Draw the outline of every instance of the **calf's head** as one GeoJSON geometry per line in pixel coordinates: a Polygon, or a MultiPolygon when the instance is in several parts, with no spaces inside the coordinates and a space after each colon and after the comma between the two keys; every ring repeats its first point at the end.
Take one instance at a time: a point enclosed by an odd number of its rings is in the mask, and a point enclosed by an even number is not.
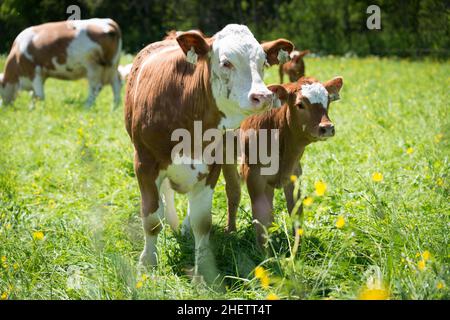
{"type": "Polygon", "coordinates": [[[282,102],[287,103],[289,107],[289,115],[288,120],[290,126],[303,135],[311,141],[324,140],[335,135],[335,129],[333,124],[328,115],[330,103],[339,99],[339,93],[343,85],[343,77],[336,77],[326,82],[321,83],[312,78],[301,78],[298,82],[294,83],[286,84],[281,87],[277,85],[271,89],[276,92],[282,102]]]}
{"type": "Polygon", "coordinates": [[[195,59],[204,57],[209,59],[210,69],[210,79],[213,96],[220,111],[233,120],[226,127],[237,127],[246,116],[264,111],[272,107],[274,100],[274,95],[265,85],[263,81],[264,64],[268,63],[272,65],[279,63],[278,55],[284,51],[288,53],[293,50],[293,44],[286,40],[280,39],[262,44],[258,43],[250,31],[246,26],[232,24],[227,26],[211,38],[206,38],[200,32],[194,31],[184,32],[176,37],[178,42],[188,58],[195,54],[195,59]]]}

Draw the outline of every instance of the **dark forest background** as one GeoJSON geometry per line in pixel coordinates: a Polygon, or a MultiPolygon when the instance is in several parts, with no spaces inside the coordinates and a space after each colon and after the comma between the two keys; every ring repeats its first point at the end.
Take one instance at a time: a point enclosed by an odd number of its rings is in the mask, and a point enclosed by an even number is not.
{"type": "Polygon", "coordinates": [[[448,58],[450,49],[449,25],[450,21],[450,2],[435,0],[381,0],[375,1],[339,0],[226,0],[219,1],[189,0],[142,1],[138,0],[83,0],[79,1],[53,0],[34,1],[30,0],[0,0],[0,52],[6,53],[18,33],[26,27],[50,21],[66,20],[69,16],[66,12],[68,5],[75,4],[81,8],[81,18],[102,17],[111,17],[119,23],[123,31],[124,47],[125,52],[135,53],[148,43],[161,39],[168,30],[175,29],[179,30],[200,29],[208,35],[212,35],[228,23],[239,23],[248,25],[259,41],[268,40],[273,38],[282,37],[292,40],[299,49],[311,49],[314,53],[343,55],[347,54],[415,57],[428,56],[448,58]],[[366,21],[369,15],[365,11],[370,4],[375,4],[381,7],[381,30],[367,30],[366,21]]]}

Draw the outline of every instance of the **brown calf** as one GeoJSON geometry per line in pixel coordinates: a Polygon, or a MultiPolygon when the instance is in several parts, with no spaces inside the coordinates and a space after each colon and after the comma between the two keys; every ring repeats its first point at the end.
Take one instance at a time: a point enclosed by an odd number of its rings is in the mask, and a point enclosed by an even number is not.
{"type": "Polygon", "coordinates": [[[117,23],[110,19],[95,19],[85,20],[73,20],[47,23],[27,28],[18,35],[13,44],[6,61],[4,74],[0,74],[0,95],[4,103],[8,104],[14,101],[18,90],[32,90],[33,98],[44,99],[44,82],[49,77],[66,80],[72,80],[87,77],[89,84],[89,94],[86,105],[91,106],[94,102],[103,85],[108,84],[112,86],[114,94],[114,107],[120,103],[120,96],[121,82],[117,68],[119,63],[122,43],[120,29],[117,23]]]}
{"type": "Polygon", "coordinates": [[[195,240],[195,275],[204,277],[210,283],[218,275],[209,246],[209,239],[213,190],[219,175],[221,166],[217,163],[208,164],[191,152],[191,147],[186,150],[176,149],[180,136],[186,135],[189,147],[198,145],[202,151],[206,145],[196,134],[202,135],[209,129],[218,128],[219,138],[225,129],[238,127],[246,116],[262,112],[270,108],[274,100],[273,93],[263,84],[263,69],[266,59],[273,64],[278,63],[277,57],[280,50],[292,51],[293,44],[283,39],[260,45],[246,26],[238,25],[228,25],[211,38],[206,38],[201,32],[195,31],[172,33],[162,41],[150,44],[136,56],[127,83],[125,103],[125,124],[135,149],[135,170],[141,193],[141,213],[145,235],[145,246],[140,258],[141,263],[154,265],[158,262],[156,244],[164,215],[172,227],[177,227],[177,217],[173,202],[173,190],[187,194],[189,202],[188,215],[183,225],[192,229],[195,240]],[[200,132],[196,132],[196,122],[201,124],[200,132]],[[159,195],[163,194],[164,204],[159,195]]]}
{"type": "Polygon", "coordinates": [[[291,60],[279,66],[280,83],[283,83],[284,74],[288,75],[290,82],[294,82],[301,78],[301,77],[305,76],[305,66],[304,62],[303,57],[310,53],[310,50],[298,51],[296,50],[291,52],[290,56],[291,60]]]}
{"type": "MultiPolygon", "coordinates": [[[[245,145],[244,154],[244,161],[241,167],[241,174],[246,183],[252,204],[253,218],[259,222],[255,225],[259,244],[264,244],[266,240],[264,228],[269,227],[273,221],[273,200],[274,188],[284,188],[288,211],[291,213],[295,203],[293,194],[294,186],[290,181],[290,175],[301,175],[301,169],[299,162],[307,145],[314,142],[334,136],[334,127],[328,116],[328,109],[331,102],[339,99],[339,92],[343,84],[343,78],[337,77],[322,84],[313,78],[301,78],[298,82],[285,84],[281,86],[275,85],[272,89],[284,103],[281,108],[273,109],[261,115],[253,115],[242,122],[240,132],[241,144],[245,145]],[[279,129],[279,171],[272,175],[262,175],[261,170],[264,166],[260,164],[249,164],[248,148],[249,137],[244,133],[251,128],[257,132],[261,129],[279,129]]],[[[240,183],[236,165],[223,165],[223,171],[226,182],[226,190],[228,202],[228,230],[233,232],[236,228],[236,215],[240,199],[240,183]]]]}

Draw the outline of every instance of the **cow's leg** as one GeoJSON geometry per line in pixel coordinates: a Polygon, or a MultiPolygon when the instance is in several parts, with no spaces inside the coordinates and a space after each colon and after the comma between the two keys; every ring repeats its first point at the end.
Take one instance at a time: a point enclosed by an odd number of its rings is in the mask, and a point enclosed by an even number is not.
{"type": "Polygon", "coordinates": [[[188,199],[189,203],[188,208],[188,216],[194,236],[195,244],[195,256],[194,281],[198,281],[204,278],[207,283],[212,283],[218,275],[215,264],[214,257],[211,250],[209,239],[212,222],[211,211],[213,196],[213,189],[203,181],[197,183],[194,187],[188,194],[188,199]]]}
{"type": "Polygon", "coordinates": [[[33,98],[36,99],[43,100],[45,99],[44,90],[44,79],[41,73],[40,68],[36,68],[35,76],[32,82],[33,98]]]}
{"type": "Polygon", "coordinates": [[[253,171],[249,171],[247,178],[247,186],[252,205],[252,211],[256,232],[257,242],[263,248],[267,242],[266,230],[273,222],[272,206],[273,194],[273,188],[267,185],[266,181],[258,174],[253,171]]]}
{"type": "Polygon", "coordinates": [[[162,228],[161,219],[163,218],[164,208],[159,195],[159,190],[162,178],[158,173],[152,160],[135,152],[135,170],[139,185],[141,194],[141,215],[145,237],[145,245],[140,257],[140,263],[144,265],[149,265],[153,266],[157,264],[157,250],[156,246],[158,234],[162,228]]]}
{"type": "Polygon", "coordinates": [[[162,183],[161,188],[161,194],[162,192],[165,208],[164,207],[165,213],[165,215],[166,219],[173,231],[177,231],[179,222],[175,207],[174,198],[174,191],[170,186],[169,180],[165,179],[162,183]]]}
{"type": "Polygon", "coordinates": [[[122,82],[120,78],[120,76],[118,72],[116,72],[113,77],[112,83],[111,84],[113,92],[114,98],[113,106],[113,110],[117,108],[119,105],[121,101],[121,92],[122,82]]]}
{"type": "Polygon", "coordinates": [[[88,97],[85,103],[85,106],[89,108],[93,105],[96,99],[102,88],[102,68],[99,66],[94,65],[90,65],[87,69],[87,76],[89,84],[89,92],[88,97]]]}
{"type": "Polygon", "coordinates": [[[0,105],[2,104],[7,105],[12,104],[16,97],[19,89],[19,84],[17,83],[6,83],[3,87],[0,83],[0,90],[1,96],[0,105]]]}
{"type": "Polygon", "coordinates": [[[283,84],[284,77],[283,66],[281,63],[279,66],[279,72],[280,84],[283,84]]]}
{"type": "Polygon", "coordinates": [[[241,193],[240,179],[238,171],[236,165],[232,164],[222,164],[223,174],[225,179],[226,185],[226,190],[228,210],[228,218],[227,231],[229,232],[236,231],[236,216],[238,209],[240,201],[241,193]]]}
{"type": "MultiPolygon", "coordinates": [[[[287,209],[289,214],[291,215],[297,201],[301,200],[301,192],[299,188],[298,193],[298,194],[296,198],[294,200],[294,190],[295,186],[294,183],[290,182],[285,186],[284,187],[284,194],[286,199],[287,209]]],[[[293,174],[300,178],[302,172],[301,167],[300,165],[294,169],[293,174]]],[[[299,208],[297,214],[301,214],[303,210],[303,208],[302,203],[299,208]]]]}

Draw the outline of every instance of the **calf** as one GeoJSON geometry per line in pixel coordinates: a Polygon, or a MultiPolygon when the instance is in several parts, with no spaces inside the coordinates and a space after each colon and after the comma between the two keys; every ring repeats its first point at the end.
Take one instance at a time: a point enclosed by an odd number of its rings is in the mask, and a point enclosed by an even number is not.
{"type": "Polygon", "coordinates": [[[44,82],[48,77],[67,80],[72,80],[87,77],[89,84],[89,95],[85,105],[91,106],[94,102],[103,85],[108,84],[112,85],[114,96],[114,107],[120,103],[120,96],[121,82],[117,69],[120,57],[122,42],[120,29],[117,23],[110,19],[100,19],[96,18],[87,20],[73,20],[47,23],[27,28],[18,35],[13,44],[5,65],[4,74],[0,74],[0,94],[5,105],[13,102],[19,89],[32,90],[33,98],[44,99],[44,82]]]}
{"type": "Polygon", "coordinates": [[[279,66],[280,83],[283,83],[284,74],[288,74],[290,82],[294,82],[296,81],[305,75],[305,66],[304,62],[303,57],[310,53],[310,50],[298,51],[296,50],[291,52],[290,56],[291,60],[279,66]]]}
{"type": "Polygon", "coordinates": [[[188,215],[184,224],[192,228],[195,241],[195,278],[203,276],[207,282],[213,281],[218,274],[209,247],[213,190],[220,173],[221,165],[217,163],[207,164],[188,150],[174,152],[177,142],[177,128],[189,134],[188,146],[199,146],[203,150],[207,144],[193,138],[215,127],[222,136],[222,129],[237,128],[246,116],[265,111],[271,107],[274,99],[273,93],[263,84],[263,68],[266,62],[277,65],[280,49],[291,53],[293,46],[291,42],[280,39],[260,45],[245,25],[229,25],[209,39],[198,31],[193,31],[174,33],[162,41],[150,44],[136,56],[127,84],[125,103],[125,124],[135,149],[134,166],[141,193],[141,214],[145,236],[145,246],[140,258],[140,263],[152,265],[157,264],[157,251],[156,244],[164,213],[172,226],[178,225],[173,203],[173,190],[187,194],[189,203],[188,215]],[[201,123],[200,132],[196,132],[195,120],[201,123]],[[165,208],[159,194],[164,196],[165,208]]]}
{"type": "Polygon", "coordinates": [[[119,65],[118,67],[118,71],[120,75],[120,77],[122,81],[126,81],[127,78],[130,72],[131,72],[132,64],[128,64],[124,66],[123,65],[119,65]]]}
{"type": "MultiPolygon", "coordinates": [[[[295,186],[290,181],[290,175],[301,175],[301,169],[299,162],[307,145],[314,142],[334,136],[335,131],[334,126],[328,116],[328,109],[331,102],[339,99],[339,92],[343,84],[343,78],[337,77],[322,84],[313,78],[302,78],[294,83],[285,84],[281,86],[277,85],[272,88],[284,103],[281,108],[273,109],[261,115],[253,115],[242,122],[239,136],[244,155],[244,160],[241,166],[241,174],[246,183],[251,200],[253,218],[259,222],[255,224],[258,243],[262,246],[266,241],[264,228],[269,227],[273,221],[273,202],[274,188],[284,188],[288,211],[291,213],[295,203],[293,192],[295,186]],[[249,165],[249,136],[244,133],[252,129],[257,133],[262,129],[279,129],[279,171],[272,175],[261,175],[261,169],[265,166],[258,163],[249,165]]],[[[228,230],[233,232],[236,228],[236,215],[240,199],[240,183],[236,165],[229,164],[223,166],[223,171],[226,182],[226,190],[228,202],[228,230]]]]}

